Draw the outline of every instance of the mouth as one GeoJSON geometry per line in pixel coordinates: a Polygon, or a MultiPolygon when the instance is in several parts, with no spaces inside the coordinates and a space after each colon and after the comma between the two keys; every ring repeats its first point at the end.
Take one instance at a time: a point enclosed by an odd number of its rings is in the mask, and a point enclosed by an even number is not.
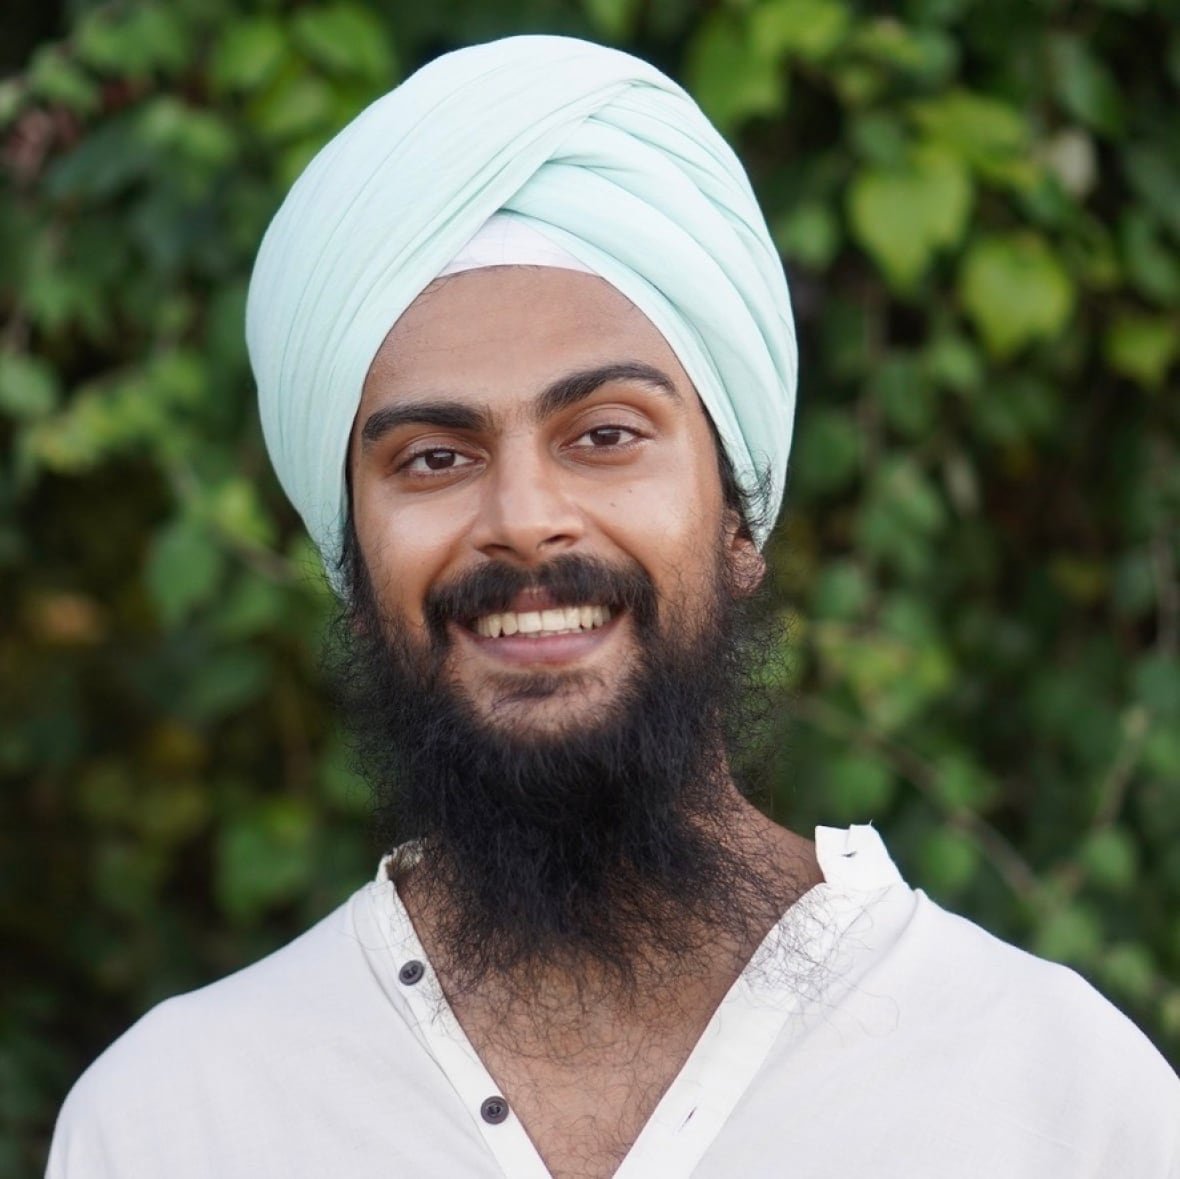
{"type": "Polygon", "coordinates": [[[493,639],[514,636],[539,640],[547,636],[578,634],[596,630],[604,626],[612,619],[611,607],[600,604],[580,604],[541,609],[494,612],[479,616],[469,624],[469,629],[480,637],[493,639]]]}
{"type": "Polygon", "coordinates": [[[464,621],[458,628],[482,655],[500,665],[527,667],[540,665],[557,666],[578,664],[604,647],[626,611],[618,605],[601,602],[560,603],[547,591],[533,589],[519,594],[501,610],[489,611],[464,621]]]}

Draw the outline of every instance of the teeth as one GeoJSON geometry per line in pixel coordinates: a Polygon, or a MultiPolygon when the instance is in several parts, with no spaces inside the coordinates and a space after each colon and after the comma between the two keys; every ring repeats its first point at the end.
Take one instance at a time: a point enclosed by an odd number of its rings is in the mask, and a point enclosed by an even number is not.
{"type": "Polygon", "coordinates": [[[479,617],[474,624],[475,632],[484,637],[493,638],[518,634],[534,636],[546,634],[575,633],[581,630],[597,629],[611,619],[609,607],[598,605],[582,605],[536,611],[495,613],[479,617]]]}

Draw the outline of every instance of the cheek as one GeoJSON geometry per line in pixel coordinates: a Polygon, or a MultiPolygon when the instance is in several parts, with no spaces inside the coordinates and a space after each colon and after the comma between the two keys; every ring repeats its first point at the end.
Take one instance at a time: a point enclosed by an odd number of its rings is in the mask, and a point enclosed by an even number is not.
{"type": "Polygon", "coordinates": [[[719,477],[713,472],[690,468],[685,463],[678,468],[618,489],[609,496],[599,517],[599,524],[617,546],[640,562],[661,588],[661,592],[676,597],[682,591],[692,593],[713,576],[713,563],[721,525],[722,505],[719,477]]]}
{"type": "Polygon", "coordinates": [[[457,529],[455,512],[440,505],[423,502],[394,505],[385,501],[378,492],[374,494],[358,493],[355,503],[357,537],[378,597],[384,607],[413,622],[421,618],[423,597],[444,571],[453,548],[457,529]]]}

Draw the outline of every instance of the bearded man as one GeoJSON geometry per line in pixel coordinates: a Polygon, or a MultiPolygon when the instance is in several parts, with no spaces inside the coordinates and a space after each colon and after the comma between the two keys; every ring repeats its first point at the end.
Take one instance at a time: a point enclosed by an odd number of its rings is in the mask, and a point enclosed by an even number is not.
{"type": "Polygon", "coordinates": [[[345,706],[394,847],[373,883],[295,943],[227,980],[158,1007],[99,1060],[76,1087],[60,1119],[49,1171],[56,1179],[562,1176],[1150,1177],[1180,1177],[1180,1083],[1144,1038],[1075,974],[1004,945],[906,886],[871,828],[819,829],[812,840],[771,823],[740,794],[731,771],[766,630],[750,606],[765,569],[759,552],[782,496],[797,374],[794,334],[781,267],[740,164],[685,93],[642,61],[576,40],[528,36],[440,58],[362,114],[315,158],[276,216],[261,249],[249,294],[248,335],[268,445],[282,482],[318,544],[346,607],[338,662],[345,706]]]}

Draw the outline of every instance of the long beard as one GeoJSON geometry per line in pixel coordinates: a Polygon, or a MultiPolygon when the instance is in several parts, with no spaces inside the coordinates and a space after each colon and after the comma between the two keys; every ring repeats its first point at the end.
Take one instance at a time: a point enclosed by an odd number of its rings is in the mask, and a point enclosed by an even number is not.
{"type": "Polygon", "coordinates": [[[639,567],[619,569],[567,554],[532,572],[495,564],[431,594],[426,603],[429,641],[415,640],[401,620],[383,614],[362,569],[340,632],[335,666],[360,768],[374,789],[379,830],[387,846],[416,840],[418,857],[412,873],[429,901],[450,984],[460,992],[495,979],[521,985],[557,971],[626,992],[654,968],[665,978],[690,969],[699,949],[721,937],[743,945],[783,908],[782,884],[728,837],[740,802],[728,771],[735,736],[746,721],[751,666],[767,652],[765,627],[753,626],[719,562],[712,600],[695,609],[691,626],[674,629],[660,615],[655,588],[639,567]],[[509,719],[530,701],[569,688],[560,674],[515,675],[504,682],[513,708],[487,719],[448,677],[448,624],[505,608],[517,592],[532,585],[545,588],[559,602],[612,602],[623,609],[637,650],[606,708],[589,717],[571,703],[569,723],[541,734],[509,719]]]}

